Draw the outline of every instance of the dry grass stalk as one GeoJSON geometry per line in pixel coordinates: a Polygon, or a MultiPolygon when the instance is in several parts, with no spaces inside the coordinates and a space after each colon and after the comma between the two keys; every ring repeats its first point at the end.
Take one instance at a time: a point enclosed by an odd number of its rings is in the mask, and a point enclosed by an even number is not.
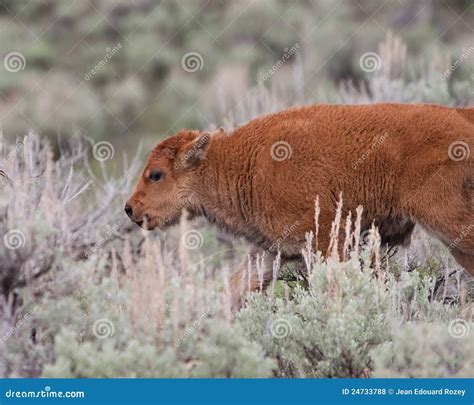
{"type": "Polygon", "coordinates": [[[363,208],[364,207],[360,206],[356,208],[356,217],[354,231],[353,235],[354,245],[354,255],[359,258],[360,243],[361,225],[363,208]]]}
{"type": "MultiPolygon", "coordinates": [[[[264,259],[265,259],[263,255],[257,255],[256,262],[256,268],[258,276],[259,284],[259,291],[261,294],[263,290],[264,278],[264,259]]],[[[249,259],[250,261],[250,256],[249,259]]]]}
{"type": "Polygon", "coordinates": [[[272,275],[272,276],[271,297],[274,298],[275,294],[275,286],[278,279],[278,275],[281,265],[281,253],[279,249],[277,255],[273,262],[272,275]]]}
{"type": "Polygon", "coordinates": [[[384,41],[380,43],[378,49],[380,58],[383,62],[381,65],[381,69],[377,73],[389,79],[399,79],[406,70],[407,52],[407,46],[399,36],[395,36],[391,33],[389,33],[384,41]]]}
{"type": "Polygon", "coordinates": [[[140,269],[125,276],[126,279],[131,278],[131,284],[127,279],[122,287],[130,290],[129,294],[128,305],[132,320],[136,320],[142,322],[148,322],[151,320],[159,331],[165,318],[166,303],[165,299],[166,287],[165,289],[164,267],[161,255],[161,249],[159,241],[154,243],[149,238],[145,238],[143,245],[143,255],[140,261],[140,269]]]}
{"type": "Polygon", "coordinates": [[[333,257],[336,261],[340,261],[339,252],[339,236],[343,202],[342,193],[340,193],[339,198],[336,209],[336,215],[333,221],[331,226],[330,239],[327,255],[333,257]]]}
{"type": "Polygon", "coordinates": [[[314,259],[313,248],[312,249],[313,243],[313,232],[311,231],[306,233],[306,243],[305,248],[302,249],[302,254],[305,265],[307,270],[308,276],[308,283],[310,283],[311,285],[312,280],[312,276],[314,259]]]}
{"type": "MultiPolygon", "coordinates": [[[[190,261],[189,252],[186,246],[186,243],[183,243],[183,240],[180,240],[178,248],[181,272],[181,276],[186,280],[189,275],[188,269],[190,268],[190,261]]],[[[183,209],[181,214],[180,223],[180,234],[186,237],[187,233],[190,229],[189,225],[189,221],[186,219],[188,214],[186,209],[183,209]]]]}
{"type": "Polygon", "coordinates": [[[247,260],[247,267],[246,271],[247,281],[247,291],[251,291],[252,287],[251,283],[252,275],[252,261],[250,257],[250,255],[247,260]]]}
{"type": "Polygon", "coordinates": [[[318,195],[315,200],[315,212],[314,216],[315,228],[315,232],[314,236],[315,240],[315,250],[317,253],[318,249],[318,244],[319,228],[319,224],[320,208],[319,195],[318,195]]]}
{"type": "Polygon", "coordinates": [[[346,218],[345,230],[345,234],[343,250],[343,261],[347,261],[348,260],[352,242],[352,236],[351,232],[352,226],[352,212],[349,212],[346,218]]]}
{"type": "Polygon", "coordinates": [[[224,307],[224,315],[227,322],[231,323],[233,317],[232,312],[232,294],[230,286],[229,277],[229,270],[227,266],[225,266],[222,273],[223,277],[224,289],[224,294],[222,298],[224,302],[223,301],[224,307]]]}

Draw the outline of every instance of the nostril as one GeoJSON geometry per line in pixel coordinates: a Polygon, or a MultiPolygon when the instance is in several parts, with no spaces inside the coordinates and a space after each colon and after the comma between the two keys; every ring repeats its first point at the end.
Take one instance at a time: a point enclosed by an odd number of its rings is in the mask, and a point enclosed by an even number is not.
{"type": "Polygon", "coordinates": [[[125,204],[125,209],[124,209],[126,214],[130,217],[133,215],[133,210],[131,206],[127,204],[126,206],[125,204]]]}

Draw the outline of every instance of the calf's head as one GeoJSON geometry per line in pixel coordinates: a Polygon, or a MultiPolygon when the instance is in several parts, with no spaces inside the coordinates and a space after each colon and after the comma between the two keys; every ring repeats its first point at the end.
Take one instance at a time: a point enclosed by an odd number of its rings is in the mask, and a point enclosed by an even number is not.
{"type": "Polygon", "coordinates": [[[144,229],[164,228],[178,222],[183,208],[188,206],[192,197],[191,185],[197,169],[206,157],[206,152],[211,140],[211,133],[188,130],[183,130],[158,144],[149,156],[147,163],[139,179],[132,195],[125,205],[125,211],[131,220],[144,229]]]}

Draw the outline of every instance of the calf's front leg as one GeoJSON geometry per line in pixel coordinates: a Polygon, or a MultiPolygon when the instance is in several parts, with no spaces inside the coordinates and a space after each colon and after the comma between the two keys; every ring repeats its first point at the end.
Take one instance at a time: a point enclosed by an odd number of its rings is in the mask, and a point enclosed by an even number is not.
{"type": "Polygon", "coordinates": [[[244,261],[238,267],[230,278],[230,284],[232,303],[232,310],[237,311],[242,307],[246,293],[252,291],[258,290],[263,291],[273,279],[273,266],[276,258],[276,254],[270,252],[256,247],[252,247],[244,261]]]}

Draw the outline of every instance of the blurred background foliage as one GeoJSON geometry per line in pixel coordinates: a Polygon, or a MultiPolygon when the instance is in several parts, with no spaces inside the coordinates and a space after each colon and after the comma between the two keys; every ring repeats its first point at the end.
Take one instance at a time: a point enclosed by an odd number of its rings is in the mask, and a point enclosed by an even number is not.
{"type": "MultiPolygon", "coordinates": [[[[348,88],[355,93],[371,93],[367,76],[360,68],[359,59],[365,52],[376,51],[378,44],[391,33],[406,44],[409,64],[402,69],[405,79],[425,74],[426,66],[440,62],[446,66],[472,45],[473,0],[437,1],[377,1],[373,0],[345,1],[291,1],[279,0],[257,1],[247,0],[231,1],[209,0],[156,1],[148,0],[120,1],[106,0],[0,0],[0,39],[3,57],[11,52],[20,52],[25,58],[24,69],[13,73],[0,66],[0,113],[4,134],[13,139],[32,130],[51,139],[80,133],[92,138],[110,140],[119,150],[134,144],[139,139],[151,144],[183,127],[203,128],[224,124],[225,117],[239,106],[243,91],[258,84],[266,88],[298,82],[297,90],[288,93],[286,104],[317,102],[348,102],[337,97],[337,92],[348,88]],[[196,72],[188,72],[182,68],[183,56],[190,52],[198,52],[203,58],[196,72]],[[261,79],[296,43],[299,48],[266,80],[261,79]],[[110,59],[105,56],[119,44],[120,48],[110,59]],[[101,60],[106,61],[90,74],[101,60]]],[[[418,100],[407,97],[405,101],[425,101],[463,104],[471,93],[452,84],[448,88],[450,94],[418,100]]],[[[472,57],[453,72],[450,81],[473,81],[472,57]]],[[[352,98],[354,102],[366,101],[352,98]]]]}

